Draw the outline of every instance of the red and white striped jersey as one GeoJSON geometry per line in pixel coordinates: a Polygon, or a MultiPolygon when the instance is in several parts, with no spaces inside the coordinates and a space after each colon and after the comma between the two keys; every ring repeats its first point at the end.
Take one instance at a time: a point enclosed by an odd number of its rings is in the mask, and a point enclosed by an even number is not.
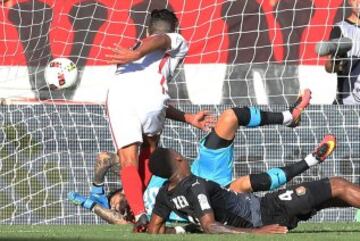
{"type": "Polygon", "coordinates": [[[168,89],[167,82],[171,77],[180,61],[185,57],[188,51],[188,45],[182,36],[177,33],[167,33],[167,35],[171,40],[171,47],[167,50],[158,50],[148,54],[141,59],[125,65],[117,66],[115,77],[109,92],[113,91],[127,97],[126,99],[137,99],[138,103],[147,106],[155,108],[159,107],[159,105],[166,106],[169,98],[167,91],[168,89]]]}

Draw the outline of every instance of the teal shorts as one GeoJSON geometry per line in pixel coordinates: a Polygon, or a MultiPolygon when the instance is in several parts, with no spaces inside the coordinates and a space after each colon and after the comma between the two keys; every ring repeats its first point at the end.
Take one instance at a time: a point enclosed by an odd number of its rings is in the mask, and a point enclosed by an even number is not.
{"type": "Polygon", "coordinates": [[[204,146],[205,138],[200,141],[199,146],[199,153],[197,157],[194,161],[191,167],[191,170],[194,175],[201,177],[205,179],[213,181],[223,186],[227,186],[233,179],[233,160],[234,145],[232,144],[227,147],[218,149],[210,149],[204,146]]]}

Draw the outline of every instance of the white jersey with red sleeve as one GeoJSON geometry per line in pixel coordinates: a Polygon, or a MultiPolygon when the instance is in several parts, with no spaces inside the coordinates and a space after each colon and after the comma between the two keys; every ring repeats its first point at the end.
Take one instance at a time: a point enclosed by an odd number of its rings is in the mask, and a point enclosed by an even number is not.
{"type": "MultiPolygon", "coordinates": [[[[168,89],[167,82],[171,77],[180,61],[184,58],[188,51],[188,46],[184,39],[180,34],[174,33],[168,33],[167,35],[171,40],[171,47],[167,50],[161,50],[155,51],[134,62],[124,65],[118,66],[116,72],[117,77],[112,86],[113,88],[118,89],[117,88],[129,91],[139,99],[145,99],[146,96],[156,97],[154,101],[161,99],[165,101],[169,99],[167,92],[168,89]]],[[[146,99],[147,102],[152,100],[146,99]]]]}
{"type": "Polygon", "coordinates": [[[107,107],[111,131],[114,141],[118,148],[137,142],[142,142],[142,134],[152,136],[160,133],[163,127],[165,119],[165,109],[169,99],[167,82],[174,73],[177,66],[187,54],[188,50],[188,46],[182,35],[175,33],[165,33],[171,40],[171,47],[167,50],[158,50],[150,53],[138,60],[125,65],[117,66],[115,75],[112,81],[108,94],[107,103],[107,107]]]}

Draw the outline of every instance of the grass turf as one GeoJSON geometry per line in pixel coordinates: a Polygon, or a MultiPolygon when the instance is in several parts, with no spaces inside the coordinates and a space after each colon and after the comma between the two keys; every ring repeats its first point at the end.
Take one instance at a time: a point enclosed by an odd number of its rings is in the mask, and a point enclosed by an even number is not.
{"type": "Polygon", "coordinates": [[[299,227],[286,235],[250,235],[246,234],[236,235],[213,235],[197,234],[175,235],[158,235],[136,234],[131,233],[131,226],[127,225],[71,225],[66,226],[56,225],[35,225],[37,226],[15,225],[11,226],[5,225],[0,225],[0,241],[31,240],[62,240],[66,241],[75,240],[84,240],[88,241],[97,240],[103,241],[118,240],[132,240],[159,241],[166,240],[175,241],[179,240],[200,241],[231,241],[235,240],[248,241],[268,240],[277,241],[303,241],[307,240],[316,241],[324,240],[328,241],[335,240],[342,240],[351,241],[360,240],[360,223],[323,223],[319,224],[315,223],[300,224],[299,227]]]}

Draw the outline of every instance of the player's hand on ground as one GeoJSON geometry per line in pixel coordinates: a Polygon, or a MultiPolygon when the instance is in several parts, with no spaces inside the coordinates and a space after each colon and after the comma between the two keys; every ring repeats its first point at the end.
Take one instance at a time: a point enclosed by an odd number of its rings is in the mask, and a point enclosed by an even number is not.
{"type": "Polygon", "coordinates": [[[284,234],[288,232],[288,231],[287,227],[278,225],[279,224],[271,224],[273,225],[268,225],[258,228],[254,229],[254,232],[252,233],[261,234],[284,234]]]}
{"type": "Polygon", "coordinates": [[[147,230],[149,222],[147,217],[146,214],[142,214],[139,218],[135,223],[133,228],[133,232],[138,233],[143,233],[147,232],[147,230]]]}
{"type": "Polygon", "coordinates": [[[184,226],[183,227],[186,233],[203,233],[203,231],[200,225],[195,224],[191,223],[188,224],[184,226]]]}
{"type": "Polygon", "coordinates": [[[191,116],[188,123],[195,127],[204,131],[208,131],[215,126],[216,122],[216,117],[213,115],[208,111],[200,111],[195,114],[191,115],[191,116]]]}
{"type": "Polygon", "coordinates": [[[137,51],[133,51],[135,50],[125,48],[117,44],[115,44],[113,48],[109,48],[112,52],[112,54],[110,54],[106,55],[107,62],[113,64],[119,64],[121,65],[129,63],[139,59],[140,57],[141,59],[141,54],[137,51]]]}

